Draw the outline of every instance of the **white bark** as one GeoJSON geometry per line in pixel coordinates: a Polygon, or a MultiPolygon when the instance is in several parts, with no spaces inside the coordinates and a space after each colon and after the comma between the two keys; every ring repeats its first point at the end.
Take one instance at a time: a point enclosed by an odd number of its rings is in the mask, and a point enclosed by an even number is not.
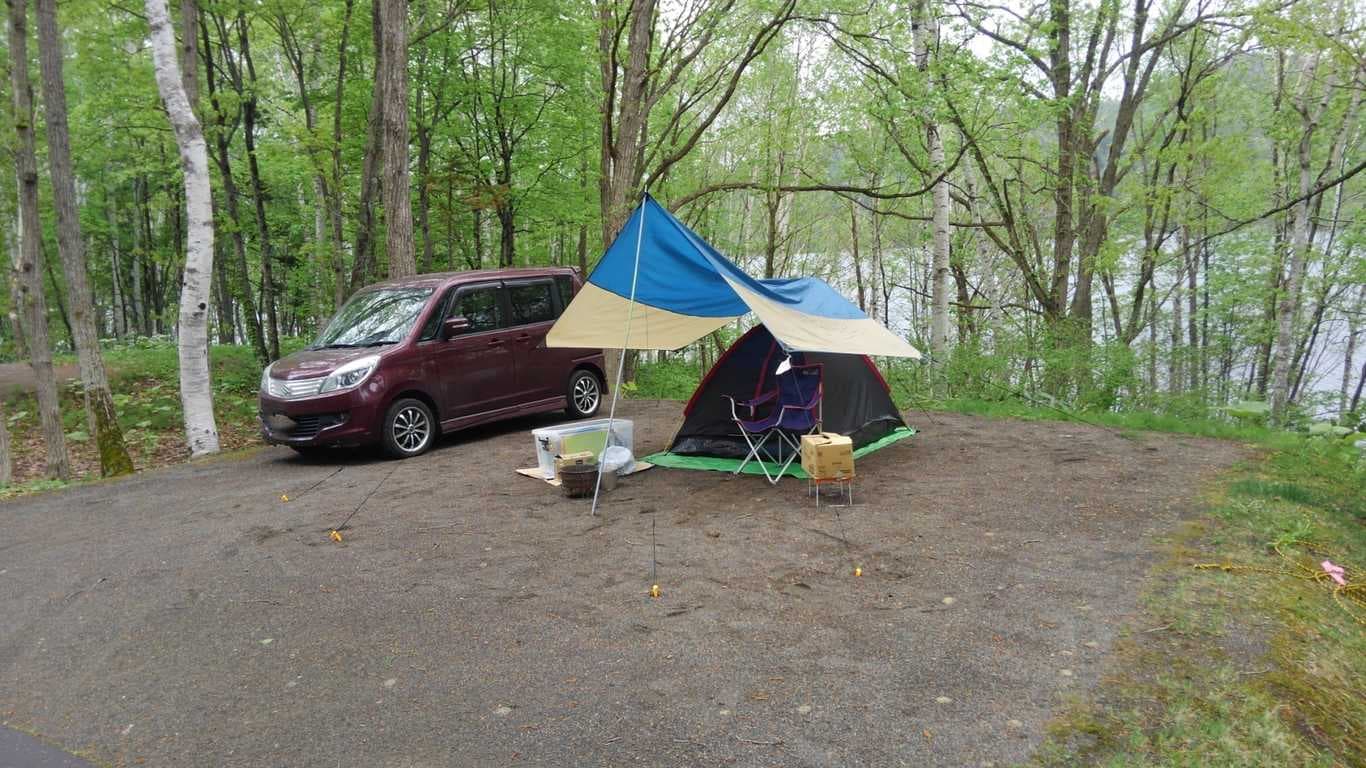
{"type": "MultiPolygon", "coordinates": [[[[1290,250],[1286,259],[1288,270],[1277,304],[1277,329],[1273,348],[1270,393],[1273,420],[1280,425],[1285,423],[1289,401],[1289,378],[1292,365],[1294,320],[1298,310],[1301,286],[1308,258],[1311,200],[1305,197],[1291,209],[1290,250]]],[[[1302,133],[1297,146],[1298,185],[1301,196],[1308,195],[1312,182],[1310,166],[1312,155],[1312,138],[1327,102],[1327,95],[1317,110],[1311,113],[1304,103],[1315,78],[1318,63],[1317,59],[1300,71],[1303,88],[1298,105],[1302,119],[1302,133]]]]}
{"type": "Polygon", "coordinates": [[[1366,308],[1366,284],[1358,288],[1356,304],[1348,308],[1348,326],[1339,396],[1339,419],[1342,424],[1349,410],[1349,396],[1354,370],[1356,346],[1361,329],[1359,319],[1361,311],[1366,308]]]}
{"type": "MultiPolygon", "coordinates": [[[[938,363],[944,362],[947,356],[950,325],[948,308],[950,271],[950,190],[946,179],[941,178],[932,187],[932,239],[931,288],[932,302],[930,323],[932,359],[938,363]]],[[[923,86],[930,89],[929,59],[931,47],[937,43],[937,22],[927,0],[913,0],[911,11],[914,53],[917,68],[924,74],[923,86]]],[[[943,174],[945,167],[945,155],[938,125],[929,109],[925,109],[924,118],[929,163],[928,172],[934,177],[943,174]]]]}
{"type": "Polygon", "coordinates": [[[219,439],[214,416],[208,352],[208,315],[213,256],[213,220],[207,151],[202,128],[186,96],[178,59],[178,48],[164,0],[145,0],[157,85],[175,134],[181,157],[186,193],[187,229],[187,249],[180,303],[178,345],[180,369],[180,386],[187,441],[193,457],[219,452],[219,439]]]}

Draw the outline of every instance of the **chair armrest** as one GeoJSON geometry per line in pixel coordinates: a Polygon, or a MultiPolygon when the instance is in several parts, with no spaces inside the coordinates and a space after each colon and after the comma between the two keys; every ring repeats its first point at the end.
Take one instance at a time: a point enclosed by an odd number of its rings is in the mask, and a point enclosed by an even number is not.
{"type": "Polygon", "coordinates": [[[779,391],[775,389],[767,392],[755,398],[749,400],[737,401],[740,405],[752,408],[765,404],[775,399],[780,395],[779,391]]]}
{"type": "MultiPolygon", "coordinates": [[[[747,404],[742,401],[737,401],[735,397],[724,394],[720,396],[729,401],[733,420],[738,422],[741,418],[737,411],[737,405],[743,406],[747,404]]],[[[753,407],[750,407],[751,419],[753,416],[753,407]]]]}

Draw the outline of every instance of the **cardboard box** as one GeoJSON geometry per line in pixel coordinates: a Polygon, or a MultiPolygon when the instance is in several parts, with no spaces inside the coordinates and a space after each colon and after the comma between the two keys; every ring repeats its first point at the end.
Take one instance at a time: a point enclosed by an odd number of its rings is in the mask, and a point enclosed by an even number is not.
{"type": "Polygon", "coordinates": [[[588,464],[592,464],[596,462],[595,455],[592,451],[580,451],[556,456],[554,462],[555,476],[558,477],[563,467],[569,465],[588,464]]]}
{"type": "Polygon", "coordinates": [[[852,477],[854,473],[854,462],[852,442],[849,437],[835,433],[822,432],[802,436],[801,441],[802,468],[812,477],[819,479],[830,479],[844,477],[852,477]]]}

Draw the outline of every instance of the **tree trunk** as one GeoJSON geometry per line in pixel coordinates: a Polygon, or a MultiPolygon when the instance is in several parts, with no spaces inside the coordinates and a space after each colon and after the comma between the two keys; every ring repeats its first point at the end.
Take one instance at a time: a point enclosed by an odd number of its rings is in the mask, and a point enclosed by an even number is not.
{"type": "Polygon", "coordinates": [[[1184,379],[1183,358],[1185,353],[1182,348],[1183,320],[1183,283],[1182,262],[1178,260],[1172,295],[1172,321],[1170,337],[1171,345],[1168,362],[1168,389],[1170,394],[1180,394],[1183,390],[1184,379]]]}
{"type": "Polygon", "coordinates": [[[146,310],[144,292],[144,267],[147,252],[150,247],[150,233],[146,231],[145,222],[146,180],[141,173],[134,178],[133,189],[134,194],[133,225],[133,249],[129,258],[131,310],[134,336],[147,336],[145,326],[146,310]]]}
{"type": "Polygon", "coordinates": [[[133,465],[122,436],[106,374],[94,321],[94,310],[77,207],[70,145],[59,31],[56,16],[56,0],[37,0],[36,5],[45,115],[54,206],[56,210],[58,247],[66,279],[74,342],[78,356],[87,412],[94,427],[94,437],[99,450],[102,476],[111,476],[132,473],[133,465]]]}
{"type": "Polygon", "coordinates": [[[1366,309],[1366,285],[1358,288],[1358,294],[1355,306],[1347,308],[1348,327],[1345,343],[1343,367],[1339,395],[1339,424],[1344,423],[1349,410],[1349,399],[1348,394],[1352,379],[1356,346],[1361,329],[1360,318],[1361,311],[1366,309]]]}
{"type": "Polygon", "coordinates": [[[187,100],[176,55],[176,42],[164,0],[145,0],[156,81],[178,144],[184,177],[187,224],[186,255],[180,302],[178,352],[180,368],[180,390],[187,440],[193,457],[218,452],[219,442],[213,407],[207,336],[209,288],[212,272],[214,233],[207,149],[200,124],[187,100]]]}
{"type": "MultiPolygon", "coordinates": [[[[630,0],[627,46],[628,59],[620,74],[620,94],[617,93],[614,55],[617,47],[617,20],[610,2],[597,0],[599,13],[599,52],[601,63],[603,106],[601,110],[601,127],[600,205],[604,248],[614,241],[629,216],[643,174],[640,153],[648,118],[644,93],[649,75],[649,58],[654,29],[656,0],[630,0]]],[[[614,367],[614,355],[608,354],[608,368],[614,367]]]]}
{"type": "Polygon", "coordinates": [[[198,42],[199,13],[198,0],[181,0],[181,37],[180,64],[182,72],[182,84],[192,111],[198,116],[199,87],[198,78],[198,65],[199,61],[198,42]]]}
{"type": "Polygon", "coordinates": [[[416,275],[409,168],[408,59],[407,3],[399,0],[373,0],[381,5],[381,31],[382,49],[379,79],[382,83],[383,165],[383,192],[386,222],[386,251],[391,279],[416,275]]]}
{"type": "Polygon", "coordinates": [[[1356,411],[1363,391],[1363,385],[1366,384],[1366,361],[1364,361],[1361,367],[1354,393],[1348,408],[1349,411],[1356,411]]]}
{"type": "Polygon", "coordinates": [[[66,334],[67,342],[71,349],[75,349],[76,339],[71,320],[64,298],[61,285],[58,283],[51,259],[40,241],[41,260],[53,301],[66,334]]]}
{"type": "Polygon", "coordinates": [[[1270,387],[1273,420],[1280,425],[1286,424],[1290,402],[1290,375],[1292,364],[1293,326],[1300,300],[1300,290],[1308,258],[1310,217],[1310,201],[1307,196],[1313,186],[1310,168],[1312,131],[1306,131],[1300,139],[1298,154],[1300,195],[1305,196],[1294,208],[1294,221],[1292,227],[1288,269],[1277,307],[1277,321],[1270,387]]]}
{"type": "Polygon", "coordinates": [[[346,78],[348,41],[353,10],[353,0],[345,0],[344,18],[338,48],[338,69],[334,92],[331,152],[331,166],[332,194],[329,215],[331,221],[334,252],[333,275],[334,280],[333,309],[339,309],[344,302],[347,295],[346,273],[343,250],[343,229],[342,218],[343,186],[341,166],[342,120],[344,88],[346,78]]]}
{"type": "Polygon", "coordinates": [[[500,247],[499,265],[503,267],[510,267],[515,266],[515,218],[509,202],[504,198],[500,198],[495,211],[499,221],[500,233],[500,247]]]}
{"type": "Polygon", "coordinates": [[[246,68],[248,93],[243,100],[243,135],[247,153],[248,167],[258,233],[258,242],[262,281],[262,295],[261,302],[264,318],[268,357],[273,361],[280,357],[278,316],[275,295],[275,282],[273,272],[273,251],[265,206],[266,193],[259,169],[256,147],[257,89],[257,79],[251,54],[246,16],[239,13],[237,20],[240,47],[239,51],[246,68]]]}
{"type": "Polygon", "coordinates": [[[379,75],[383,68],[383,48],[380,4],[384,0],[372,0],[372,16],[373,42],[376,59],[376,69],[367,124],[367,137],[363,157],[356,232],[356,241],[348,293],[367,283],[371,268],[369,257],[373,250],[374,235],[376,223],[374,197],[380,186],[378,177],[382,166],[383,145],[382,136],[383,112],[383,78],[379,75]]]}
{"type": "Polygon", "coordinates": [[[209,63],[207,83],[209,98],[215,112],[215,160],[219,168],[233,249],[231,269],[226,270],[232,292],[241,306],[245,335],[250,342],[258,362],[263,366],[271,361],[252,288],[240,215],[239,196],[231,165],[228,120],[217,94],[211,47],[208,36],[208,26],[205,22],[201,27],[203,49],[209,63]]]}
{"type": "Polygon", "coordinates": [[[1187,356],[1185,361],[1190,391],[1197,392],[1204,398],[1204,393],[1200,392],[1201,382],[1201,364],[1199,326],[1199,304],[1198,281],[1199,262],[1195,249],[1188,247],[1183,249],[1187,273],[1187,356]]]}
{"type": "MultiPolygon", "coordinates": [[[[229,281],[227,266],[230,261],[223,253],[220,239],[216,239],[215,244],[216,248],[214,270],[214,287],[213,291],[218,320],[218,343],[230,345],[237,343],[235,308],[229,281]]],[[[218,217],[217,206],[215,205],[214,215],[216,222],[218,217]]]]}
{"type": "MultiPolygon", "coordinates": [[[[857,300],[860,311],[866,312],[866,294],[859,250],[859,238],[857,216],[857,209],[852,200],[849,205],[852,259],[856,282],[857,300]]],[[[771,274],[766,276],[772,278],[771,274]]]]}
{"type": "Polygon", "coordinates": [[[430,221],[431,154],[432,150],[431,131],[427,129],[418,131],[419,150],[418,155],[418,227],[422,240],[422,253],[419,271],[428,272],[433,268],[434,249],[430,221]]]}
{"type": "Polygon", "coordinates": [[[111,294],[113,331],[116,338],[122,338],[127,332],[128,325],[126,299],[122,287],[122,268],[121,247],[114,189],[105,189],[105,209],[109,231],[111,262],[111,294]]]}
{"type": "Polygon", "coordinates": [[[11,57],[11,82],[14,110],[13,114],[17,140],[14,153],[18,194],[19,217],[18,236],[18,291],[32,369],[35,375],[38,410],[46,448],[46,472],[49,477],[67,480],[71,473],[60,410],[59,394],[51,357],[42,274],[41,233],[38,181],[33,124],[34,115],[28,68],[26,0],[7,0],[9,11],[9,49],[11,57]]]}
{"type": "MultiPolygon", "coordinates": [[[[950,241],[950,191],[947,179],[941,178],[934,185],[932,191],[932,212],[931,311],[930,336],[931,358],[937,363],[943,363],[947,358],[950,323],[949,317],[950,241]]],[[[917,69],[928,72],[932,47],[937,46],[937,22],[927,0],[914,0],[911,11],[913,43],[917,69]]],[[[943,145],[938,125],[928,109],[924,118],[929,165],[927,171],[933,178],[943,174],[946,166],[943,145]]]]}
{"type": "MultiPolygon", "coordinates": [[[[588,228],[586,223],[581,223],[578,229],[578,236],[576,245],[578,266],[581,276],[585,281],[588,276],[587,254],[588,246],[588,228]]],[[[579,167],[579,186],[582,190],[587,186],[588,168],[588,160],[586,152],[582,157],[579,167]]]]}

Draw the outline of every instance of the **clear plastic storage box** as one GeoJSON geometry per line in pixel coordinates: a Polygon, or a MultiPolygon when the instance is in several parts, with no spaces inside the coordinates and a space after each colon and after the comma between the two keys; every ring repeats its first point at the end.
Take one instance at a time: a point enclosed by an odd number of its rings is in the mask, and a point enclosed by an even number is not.
{"type": "Polygon", "coordinates": [[[633,421],[620,418],[613,420],[602,418],[556,425],[532,430],[538,466],[543,477],[548,480],[555,479],[554,459],[558,455],[584,450],[592,451],[597,456],[609,445],[620,445],[633,452],[633,421]],[[608,432],[609,421],[611,425],[610,436],[608,432]]]}

